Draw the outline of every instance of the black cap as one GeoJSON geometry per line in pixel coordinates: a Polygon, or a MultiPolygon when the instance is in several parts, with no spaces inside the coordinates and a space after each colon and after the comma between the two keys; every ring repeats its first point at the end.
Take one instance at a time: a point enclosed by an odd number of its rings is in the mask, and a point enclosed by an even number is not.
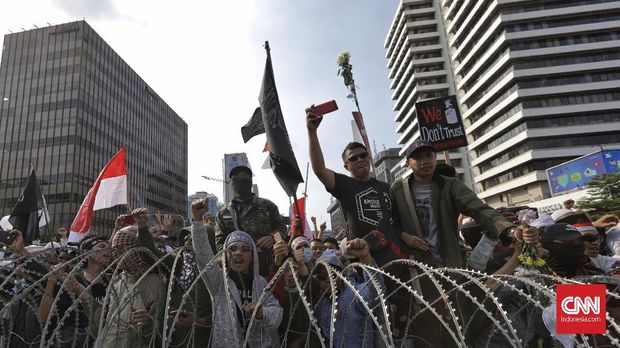
{"type": "Polygon", "coordinates": [[[230,178],[235,174],[240,171],[245,171],[249,173],[251,175],[253,174],[251,169],[248,167],[244,165],[239,165],[233,168],[232,168],[229,174],[229,178],[230,178]]]}
{"type": "Polygon", "coordinates": [[[583,237],[577,229],[571,225],[563,223],[558,223],[547,227],[541,232],[540,236],[540,240],[543,245],[552,242],[555,240],[567,241],[566,242],[580,239],[583,237]]]}
{"type": "Polygon", "coordinates": [[[424,149],[431,149],[435,153],[435,149],[433,145],[429,142],[420,138],[419,138],[415,140],[411,146],[411,150],[408,155],[407,158],[408,158],[412,157],[415,152],[424,149]]]}

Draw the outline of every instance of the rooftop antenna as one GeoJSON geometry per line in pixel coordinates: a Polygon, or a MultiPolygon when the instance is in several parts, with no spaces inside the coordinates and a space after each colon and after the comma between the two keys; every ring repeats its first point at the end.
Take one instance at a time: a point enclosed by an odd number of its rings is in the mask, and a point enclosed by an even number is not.
{"type": "Polygon", "coordinates": [[[385,151],[386,150],[386,146],[384,142],[382,145],[383,145],[383,150],[385,151]]]}
{"type": "Polygon", "coordinates": [[[11,33],[13,33],[13,31],[9,29],[7,30],[11,33]]]}
{"type": "Polygon", "coordinates": [[[35,24],[33,24],[36,29],[39,29],[39,27],[35,24]]]}
{"type": "Polygon", "coordinates": [[[45,22],[50,26],[52,26],[52,24],[48,22],[45,22]]]}
{"type": "Polygon", "coordinates": [[[25,29],[22,27],[21,26],[22,31],[26,31],[26,29],[25,29]]]}

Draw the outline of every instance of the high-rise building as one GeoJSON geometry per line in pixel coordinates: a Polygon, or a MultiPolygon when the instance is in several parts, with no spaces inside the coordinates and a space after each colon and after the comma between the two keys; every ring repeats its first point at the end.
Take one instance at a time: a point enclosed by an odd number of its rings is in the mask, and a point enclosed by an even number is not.
{"type": "Polygon", "coordinates": [[[338,234],[342,230],[347,228],[346,216],[338,200],[331,196],[329,205],[327,211],[330,215],[331,231],[334,236],[338,234]]]}
{"type": "Polygon", "coordinates": [[[399,154],[399,148],[390,148],[379,152],[375,154],[375,161],[374,165],[375,173],[375,177],[377,180],[385,182],[391,185],[394,181],[394,176],[392,172],[392,168],[401,162],[401,158],[399,154]]]}
{"type": "Polygon", "coordinates": [[[207,198],[208,200],[208,211],[205,216],[214,221],[217,211],[219,210],[218,199],[214,194],[211,194],[204,191],[199,191],[187,197],[187,220],[192,220],[191,209],[191,205],[194,200],[204,199],[207,198]]]}
{"type": "MultiPolygon", "coordinates": [[[[572,158],[596,151],[600,146],[620,145],[620,1],[515,1],[493,0],[469,1],[443,0],[411,1],[403,0],[388,38],[388,57],[393,67],[403,60],[404,69],[391,72],[396,93],[400,85],[394,84],[409,68],[415,72],[419,64],[405,61],[408,56],[416,57],[418,47],[432,47],[417,29],[427,28],[441,47],[433,51],[438,61],[442,58],[450,89],[454,85],[468,136],[473,179],[476,192],[491,205],[515,205],[540,200],[550,195],[544,170],[572,158]],[[405,37],[403,44],[410,43],[402,57],[395,55],[400,43],[396,37],[405,37]]],[[[399,113],[397,119],[401,132],[407,119],[399,113]]]]}
{"type": "Polygon", "coordinates": [[[453,68],[467,134],[476,191],[478,195],[492,205],[516,205],[549,197],[549,188],[546,180],[545,169],[582,155],[598,150],[601,144],[620,144],[620,1],[484,1],[468,2],[443,0],[441,4],[453,68]]]}
{"type": "MultiPolygon", "coordinates": [[[[400,135],[398,141],[401,146],[400,153],[401,161],[391,169],[396,179],[408,171],[402,169],[405,165],[405,157],[411,150],[412,143],[420,136],[420,132],[415,109],[415,103],[423,100],[436,98],[451,95],[456,93],[448,52],[439,5],[436,1],[402,0],[400,4],[385,42],[386,54],[389,69],[390,87],[393,91],[392,96],[394,103],[393,110],[396,114],[395,120],[398,124],[396,130],[400,135]]],[[[466,148],[461,148],[448,152],[452,164],[463,176],[463,180],[471,186],[471,179],[466,148]]],[[[444,156],[440,155],[437,160],[444,161],[444,156]]]]}
{"type": "MultiPolygon", "coordinates": [[[[129,198],[129,208],[146,207],[168,214],[186,215],[187,179],[187,125],[109,45],[84,21],[69,23],[5,35],[0,68],[0,164],[0,205],[3,215],[8,214],[16,202],[29,174],[30,165],[36,169],[43,193],[46,197],[54,227],[70,225],[86,194],[104,165],[123,146],[127,146],[129,198]]],[[[127,210],[126,205],[94,212],[93,231],[105,235],[112,231],[116,215],[127,210]]]]}

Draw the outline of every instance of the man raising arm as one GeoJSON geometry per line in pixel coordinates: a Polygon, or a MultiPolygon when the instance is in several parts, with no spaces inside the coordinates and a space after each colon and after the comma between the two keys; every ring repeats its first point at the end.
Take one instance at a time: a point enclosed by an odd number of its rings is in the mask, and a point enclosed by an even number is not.
{"type": "Polygon", "coordinates": [[[335,173],[330,169],[326,168],[324,159],[317,133],[318,128],[323,118],[323,115],[318,115],[313,112],[313,107],[311,107],[306,109],[306,117],[309,141],[309,145],[310,159],[313,171],[329,192],[335,188],[335,173]]]}

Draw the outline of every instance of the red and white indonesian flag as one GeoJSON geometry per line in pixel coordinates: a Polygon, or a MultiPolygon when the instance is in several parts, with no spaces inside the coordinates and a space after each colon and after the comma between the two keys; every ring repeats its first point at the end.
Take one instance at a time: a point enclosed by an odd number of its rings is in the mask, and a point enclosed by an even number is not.
{"type": "Polygon", "coordinates": [[[70,228],[69,242],[77,242],[81,241],[84,235],[90,231],[92,224],[93,211],[112,207],[121,204],[127,204],[127,179],[126,150],[124,146],[106,165],[100,173],[85,198],[70,228]]]}

